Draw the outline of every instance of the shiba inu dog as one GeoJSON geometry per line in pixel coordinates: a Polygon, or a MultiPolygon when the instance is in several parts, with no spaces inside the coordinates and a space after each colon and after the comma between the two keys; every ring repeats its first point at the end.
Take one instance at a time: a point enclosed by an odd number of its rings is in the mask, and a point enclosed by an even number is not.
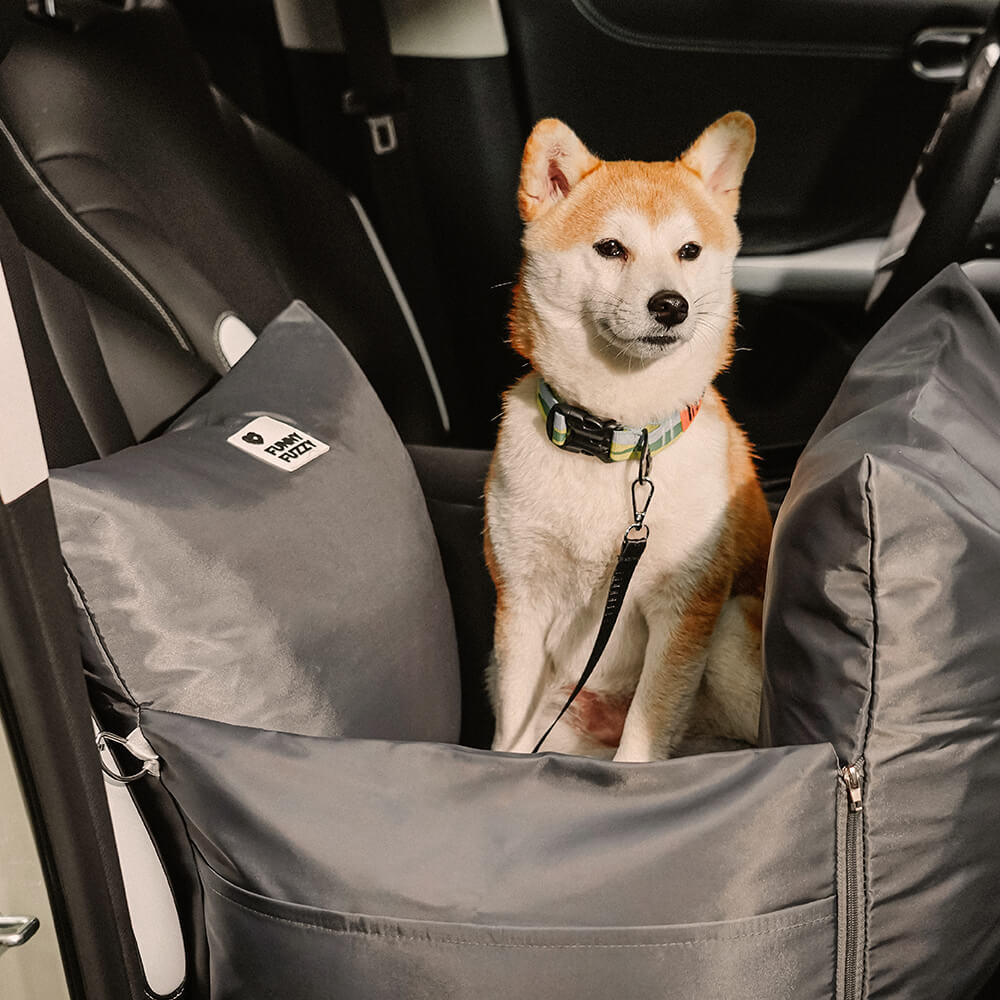
{"type": "Polygon", "coordinates": [[[732,358],[736,303],[730,276],[741,239],[735,221],[742,178],[756,141],[753,121],[734,111],[710,126],[678,160],[666,162],[601,161],[559,120],[540,120],[525,145],[518,198],[524,229],[524,259],[510,317],[511,344],[535,369],[505,393],[500,431],[487,483],[485,553],[497,592],[495,646],[487,680],[496,716],[495,749],[529,753],[564,704],[594,644],[624,530],[634,518],[630,493],[646,434],[656,492],[645,521],[650,536],[608,645],[590,681],[545,741],[545,749],[634,761],[663,758],[707,740],[755,742],[759,709],[761,601],[772,525],[745,436],[732,420],[712,381],[732,358]]]}

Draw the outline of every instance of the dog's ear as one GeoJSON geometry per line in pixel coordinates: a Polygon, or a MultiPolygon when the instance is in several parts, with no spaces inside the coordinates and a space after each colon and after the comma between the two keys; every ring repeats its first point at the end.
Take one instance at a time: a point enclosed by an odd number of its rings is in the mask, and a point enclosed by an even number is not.
{"type": "Polygon", "coordinates": [[[756,131],[752,119],[743,112],[733,111],[711,124],[681,157],[681,162],[698,174],[710,192],[728,212],[735,216],[739,206],[739,192],[745,170],[754,150],[756,131]]]}
{"type": "Polygon", "coordinates": [[[599,165],[601,161],[590,153],[571,129],[558,119],[543,119],[537,123],[527,141],[523,155],[518,196],[518,206],[522,220],[527,223],[536,220],[555,204],[564,198],[580,179],[599,165]]]}

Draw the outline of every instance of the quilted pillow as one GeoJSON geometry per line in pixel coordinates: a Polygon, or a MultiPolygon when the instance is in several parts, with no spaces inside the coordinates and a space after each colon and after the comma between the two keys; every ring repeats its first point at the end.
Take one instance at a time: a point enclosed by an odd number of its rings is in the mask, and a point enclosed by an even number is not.
{"type": "Polygon", "coordinates": [[[121,716],[119,732],[130,732],[142,707],[308,735],[451,741],[458,736],[459,688],[456,645],[449,599],[427,510],[408,456],[371,387],[340,341],[306,305],[296,301],[268,326],[244,358],[160,437],[106,458],[52,474],[51,485],[64,557],[79,611],[85,662],[99,709],[121,716]]]}
{"type": "Polygon", "coordinates": [[[843,765],[852,765],[866,915],[857,957],[872,997],[967,997],[985,980],[1000,953],[1000,851],[997,846],[996,790],[1000,787],[1000,626],[996,598],[1000,567],[1000,324],[956,264],[933,280],[886,325],[860,355],[800,461],[775,529],[765,609],[763,738],[774,745],[831,741],[843,765]]]}

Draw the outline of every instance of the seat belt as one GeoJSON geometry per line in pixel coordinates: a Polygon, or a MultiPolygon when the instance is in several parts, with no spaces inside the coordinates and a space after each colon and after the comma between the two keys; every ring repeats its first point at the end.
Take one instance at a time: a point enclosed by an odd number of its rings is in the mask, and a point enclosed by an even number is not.
{"type": "Polygon", "coordinates": [[[364,146],[377,229],[408,300],[430,353],[450,409],[460,401],[456,391],[455,363],[447,334],[448,325],[432,249],[433,243],[415,161],[405,87],[397,74],[383,4],[377,0],[335,0],[351,85],[342,98],[342,112],[365,123],[357,142],[364,146]]]}

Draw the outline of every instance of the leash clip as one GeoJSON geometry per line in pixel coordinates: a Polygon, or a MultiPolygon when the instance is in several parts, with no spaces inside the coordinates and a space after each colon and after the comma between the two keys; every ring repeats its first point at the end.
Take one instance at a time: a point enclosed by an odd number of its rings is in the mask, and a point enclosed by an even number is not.
{"type": "Polygon", "coordinates": [[[644,521],[656,487],[649,475],[651,468],[652,457],[649,451],[648,432],[643,428],[639,444],[640,450],[638,476],[631,484],[631,492],[633,515],[633,522],[627,530],[624,537],[627,542],[648,539],[649,529],[644,521]],[[647,491],[641,500],[639,491],[644,489],[647,491]]]}
{"type": "Polygon", "coordinates": [[[625,536],[625,540],[638,540],[638,537],[644,538],[648,537],[649,528],[644,522],[655,488],[652,480],[647,477],[643,479],[637,479],[633,481],[631,490],[632,494],[633,522],[627,530],[625,536]],[[636,488],[647,487],[648,491],[640,504],[636,488]],[[642,533],[637,536],[631,533],[642,533]]]}

